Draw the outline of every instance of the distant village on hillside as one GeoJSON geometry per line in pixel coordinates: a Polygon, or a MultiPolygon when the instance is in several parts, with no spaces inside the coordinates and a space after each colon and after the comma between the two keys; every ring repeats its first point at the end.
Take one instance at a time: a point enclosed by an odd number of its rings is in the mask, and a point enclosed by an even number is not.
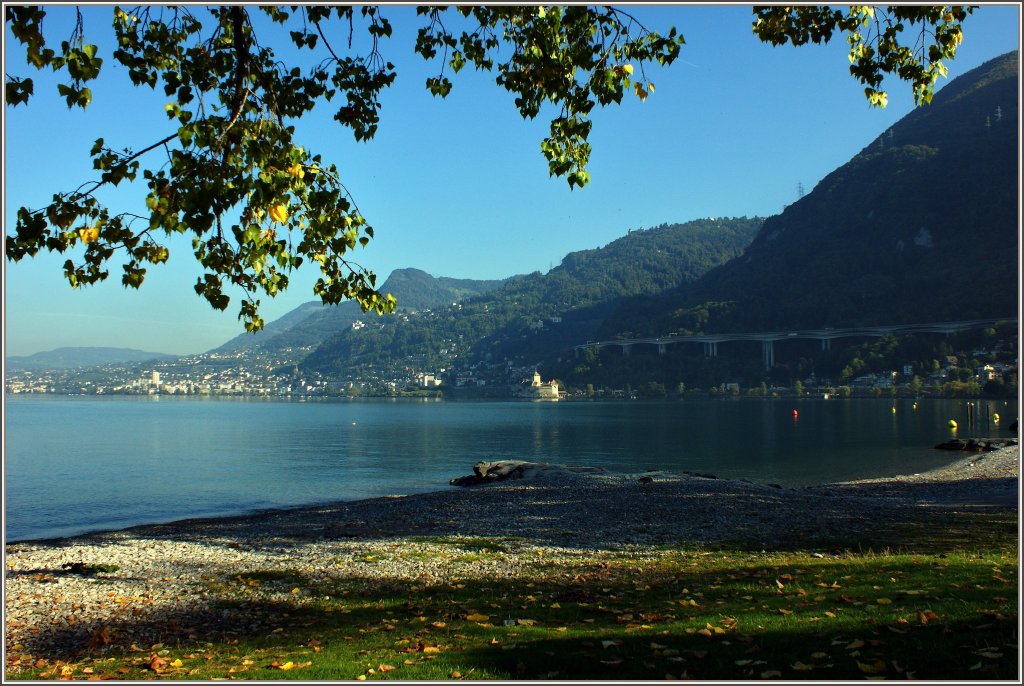
{"type": "Polygon", "coordinates": [[[998,350],[980,348],[934,361],[932,369],[923,374],[909,363],[894,369],[862,374],[841,384],[812,376],[785,387],[760,385],[744,388],[728,379],[707,389],[689,388],[680,383],[674,389],[651,383],[619,387],[567,386],[556,379],[544,380],[536,365],[518,365],[507,359],[493,364],[476,363],[465,369],[410,369],[403,375],[380,376],[368,370],[361,378],[338,380],[313,372],[302,372],[297,363],[312,350],[302,347],[272,354],[243,351],[186,356],[172,360],[61,370],[8,370],[5,380],[6,394],[221,396],[284,398],[406,396],[512,397],[545,400],[597,398],[631,398],[681,396],[758,396],[814,394],[820,396],[934,395],[957,396],[1005,395],[1007,389],[1017,387],[1017,360],[996,361],[998,350]]]}

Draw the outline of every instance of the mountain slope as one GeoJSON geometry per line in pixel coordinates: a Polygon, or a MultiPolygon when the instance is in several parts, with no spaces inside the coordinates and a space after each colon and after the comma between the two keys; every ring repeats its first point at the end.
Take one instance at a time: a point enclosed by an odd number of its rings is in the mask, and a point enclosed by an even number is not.
{"type": "Polygon", "coordinates": [[[166,360],[173,359],[178,356],[162,353],[148,352],[135,349],[104,347],[64,347],[49,351],[39,352],[32,355],[7,357],[5,361],[8,368],[13,369],[64,369],[156,360],[166,360]]]}
{"type": "Polygon", "coordinates": [[[591,335],[620,298],[657,292],[697,278],[706,271],[742,253],[762,223],[760,218],[708,219],[632,232],[600,249],[579,251],[567,255],[559,266],[544,274],[536,273],[510,280],[501,288],[426,315],[383,318],[360,330],[350,329],[329,340],[308,357],[302,366],[307,370],[345,377],[361,367],[420,370],[448,365],[463,368],[486,360],[517,359],[536,361],[558,352],[563,346],[591,335]]]}
{"type": "MultiPolygon", "coordinates": [[[[347,301],[330,307],[318,301],[312,301],[304,304],[265,326],[264,330],[255,334],[241,334],[213,351],[221,353],[258,348],[275,349],[294,347],[315,346],[349,327],[364,315],[357,302],[347,301]]],[[[394,270],[380,288],[382,293],[391,293],[398,299],[398,311],[412,311],[450,304],[499,287],[505,282],[501,280],[477,280],[434,277],[421,270],[409,268],[394,270]]]]}
{"type": "Polygon", "coordinates": [[[662,335],[672,332],[723,332],[777,330],[789,328],[905,323],[1010,316],[1017,312],[1018,194],[1018,54],[1012,51],[953,80],[937,92],[931,105],[916,109],[876,139],[849,162],[825,177],[810,194],[768,221],[742,257],[707,273],[700,280],[658,297],[638,299],[616,312],[600,329],[602,338],[628,332],[638,335],[662,335]]]}

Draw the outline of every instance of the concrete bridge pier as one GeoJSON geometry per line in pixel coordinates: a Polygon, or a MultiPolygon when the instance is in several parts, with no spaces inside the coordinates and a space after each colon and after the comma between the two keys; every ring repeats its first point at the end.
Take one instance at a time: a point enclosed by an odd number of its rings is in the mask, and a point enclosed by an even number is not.
{"type": "Polygon", "coordinates": [[[770,371],[774,364],[774,355],[773,340],[762,340],[762,353],[766,371],[770,371]]]}
{"type": "Polygon", "coordinates": [[[658,343],[658,354],[660,355],[664,355],[666,351],[666,347],[667,347],[665,343],[658,343]]]}
{"type": "Polygon", "coordinates": [[[821,350],[830,350],[831,346],[831,338],[821,338],[821,350]]]}
{"type": "Polygon", "coordinates": [[[632,344],[623,344],[619,347],[621,347],[623,356],[626,357],[630,356],[632,344]]]}
{"type": "Polygon", "coordinates": [[[717,342],[704,342],[704,350],[705,358],[710,358],[717,357],[717,342]]]}

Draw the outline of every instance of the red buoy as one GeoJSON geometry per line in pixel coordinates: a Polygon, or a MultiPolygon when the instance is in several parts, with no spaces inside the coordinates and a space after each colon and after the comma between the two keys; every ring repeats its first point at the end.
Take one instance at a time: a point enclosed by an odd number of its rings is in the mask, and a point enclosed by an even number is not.
{"type": "Polygon", "coordinates": [[[794,409],[792,412],[792,414],[795,420],[798,416],[798,411],[794,409]]]}

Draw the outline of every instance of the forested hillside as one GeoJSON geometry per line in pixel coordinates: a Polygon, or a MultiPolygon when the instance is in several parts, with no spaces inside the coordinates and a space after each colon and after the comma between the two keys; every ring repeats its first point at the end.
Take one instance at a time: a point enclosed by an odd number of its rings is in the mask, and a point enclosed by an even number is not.
{"type": "Polygon", "coordinates": [[[1010,316],[1017,312],[1018,221],[1018,54],[1012,51],[953,80],[936,94],[932,104],[918,108],[873,141],[849,162],[825,177],[811,193],[767,221],[743,257],[711,271],[698,281],[657,297],[636,299],[621,307],[601,328],[600,336],[664,335],[673,332],[719,332],[779,330],[789,328],[904,323],[1010,316]]]}
{"type": "Polygon", "coordinates": [[[740,255],[761,226],[762,218],[706,219],[634,231],[602,248],[571,253],[548,274],[535,273],[508,281],[503,287],[432,313],[369,319],[365,328],[346,330],[326,342],[305,360],[304,369],[342,376],[368,364],[380,368],[428,368],[447,363],[463,367],[488,360],[515,359],[530,362],[559,354],[561,349],[593,335],[605,317],[623,297],[651,294],[689,282],[716,266],[740,255]]]}
{"type": "MultiPolygon", "coordinates": [[[[304,304],[280,318],[267,324],[263,330],[254,334],[241,334],[214,351],[223,352],[261,347],[272,349],[291,347],[315,346],[346,329],[364,315],[356,301],[346,301],[337,305],[324,305],[318,301],[312,301],[304,304]]],[[[393,271],[381,288],[381,292],[394,294],[398,301],[396,312],[411,312],[432,307],[449,305],[470,296],[481,294],[499,287],[506,281],[500,280],[477,280],[434,277],[419,269],[408,268],[393,271]]]]}

